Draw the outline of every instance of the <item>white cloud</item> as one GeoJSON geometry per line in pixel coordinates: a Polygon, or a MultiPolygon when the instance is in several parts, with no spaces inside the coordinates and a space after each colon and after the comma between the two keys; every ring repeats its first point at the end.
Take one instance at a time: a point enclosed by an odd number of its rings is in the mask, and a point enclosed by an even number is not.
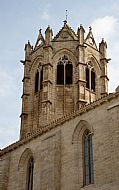
{"type": "Polygon", "coordinates": [[[50,11],[51,5],[52,4],[48,3],[47,4],[43,10],[41,7],[37,9],[41,12],[40,18],[43,20],[48,20],[52,17],[49,15],[51,15],[50,11]]]}
{"type": "Polygon", "coordinates": [[[94,34],[96,40],[99,42],[101,39],[102,38],[106,39],[106,41],[110,39],[108,38],[112,38],[110,37],[112,36],[116,33],[118,26],[118,21],[115,17],[111,16],[106,16],[104,17],[95,19],[91,24],[93,30],[93,34],[94,34]]]}
{"type": "Polygon", "coordinates": [[[113,42],[111,46],[109,44],[109,48],[108,51],[111,58],[111,60],[108,67],[109,67],[109,80],[110,78],[109,89],[112,91],[114,91],[119,84],[119,61],[118,63],[119,57],[119,42],[115,42],[117,41],[113,42]]]}
{"type": "Polygon", "coordinates": [[[106,16],[104,17],[95,19],[91,24],[93,34],[98,46],[99,41],[100,43],[101,41],[101,39],[104,38],[108,45],[108,50],[107,48],[109,58],[111,58],[111,60],[108,65],[108,76],[110,80],[109,83],[109,92],[115,91],[116,87],[119,85],[118,74],[119,66],[118,62],[119,58],[119,42],[118,44],[117,39],[119,39],[119,32],[118,34],[119,28],[119,24],[118,19],[112,16],[106,16]]]}
{"type": "Polygon", "coordinates": [[[50,15],[48,13],[46,9],[42,14],[41,17],[41,19],[45,20],[49,20],[50,19],[50,15]]]}
{"type": "Polygon", "coordinates": [[[112,10],[117,14],[119,14],[119,3],[115,2],[114,2],[112,6],[112,10]]]}

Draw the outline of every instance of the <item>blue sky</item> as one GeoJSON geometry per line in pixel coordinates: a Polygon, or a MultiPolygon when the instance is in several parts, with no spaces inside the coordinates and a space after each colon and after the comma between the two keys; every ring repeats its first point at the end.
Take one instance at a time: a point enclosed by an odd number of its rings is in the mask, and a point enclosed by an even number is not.
{"type": "Polygon", "coordinates": [[[110,80],[109,85],[109,92],[113,92],[119,84],[119,79],[118,75],[119,69],[119,6],[119,0],[102,0],[98,1],[94,0],[88,1],[90,0],[73,0],[59,0],[61,1],[53,0],[23,0],[25,1],[17,0],[0,0],[0,149],[18,140],[19,136],[20,126],[20,120],[19,116],[21,112],[22,79],[23,77],[23,67],[19,60],[24,59],[24,46],[29,39],[32,45],[34,45],[38,34],[38,31],[41,27],[43,33],[49,24],[52,27],[54,35],[58,32],[63,25],[63,20],[65,20],[65,10],[68,9],[68,23],[76,32],[79,25],[82,24],[87,32],[89,26],[91,25],[93,29],[93,33],[96,41],[98,44],[103,36],[107,42],[108,46],[108,54],[111,59],[109,66],[109,76],[110,80]]]}

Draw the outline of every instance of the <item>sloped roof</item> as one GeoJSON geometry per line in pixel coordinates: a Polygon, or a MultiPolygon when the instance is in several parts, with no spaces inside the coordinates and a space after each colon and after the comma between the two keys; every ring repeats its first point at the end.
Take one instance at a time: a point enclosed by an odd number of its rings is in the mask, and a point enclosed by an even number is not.
{"type": "MultiPolygon", "coordinates": [[[[43,127],[39,127],[38,129],[34,131],[23,139],[16,142],[1,150],[0,152],[0,156],[1,156],[15,149],[16,149],[24,144],[28,143],[28,142],[37,137],[42,135],[42,134],[46,133],[51,130],[64,123],[67,121],[68,121],[86,112],[96,108],[96,107],[100,106],[108,101],[109,101],[119,96],[119,92],[114,93],[110,94],[87,105],[78,110],[66,115],[65,115],[62,117],[43,127]]],[[[119,106],[119,104],[116,104],[114,107],[119,106]]],[[[111,109],[112,107],[108,108],[111,109]]]]}
{"type": "Polygon", "coordinates": [[[64,25],[54,38],[53,41],[63,41],[72,40],[76,40],[77,42],[78,38],[76,34],[73,30],[67,23],[68,22],[64,21],[64,25]]]}
{"type": "Polygon", "coordinates": [[[84,42],[88,45],[92,47],[97,50],[98,50],[94,37],[92,32],[92,28],[90,26],[89,28],[89,32],[84,42]]]}
{"type": "Polygon", "coordinates": [[[35,45],[34,50],[35,50],[39,47],[43,45],[45,42],[45,40],[41,32],[42,29],[40,29],[39,32],[35,45]]]}

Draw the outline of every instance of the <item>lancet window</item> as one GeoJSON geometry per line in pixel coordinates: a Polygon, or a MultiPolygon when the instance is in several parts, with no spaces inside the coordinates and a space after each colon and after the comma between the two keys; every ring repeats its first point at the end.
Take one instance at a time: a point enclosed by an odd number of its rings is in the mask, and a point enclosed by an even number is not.
{"type": "Polygon", "coordinates": [[[94,179],[93,166],[93,157],[92,142],[92,135],[87,129],[84,133],[83,138],[83,151],[84,167],[84,186],[94,183],[94,179]]]}
{"type": "Polygon", "coordinates": [[[94,69],[91,65],[87,64],[86,71],[86,88],[87,88],[95,92],[95,73],[94,69]]]}
{"type": "Polygon", "coordinates": [[[65,85],[72,84],[73,80],[72,82],[73,74],[73,68],[72,63],[70,59],[68,59],[68,57],[64,55],[64,56],[59,59],[57,66],[57,84],[60,85],[65,85]]]}
{"type": "Polygon", "coordinates": [[[42,89],[43,73],[43,69],[41,66],[40,69],[38,69],[35,75],[35,93],[36,93],[42,89]]]}
{"type": "Polygon", "coordinates": [[[33,174],[34,164],[33,157],[31,157],[28,162],[27,171],[27,190],[33,190],[33,174]]]}

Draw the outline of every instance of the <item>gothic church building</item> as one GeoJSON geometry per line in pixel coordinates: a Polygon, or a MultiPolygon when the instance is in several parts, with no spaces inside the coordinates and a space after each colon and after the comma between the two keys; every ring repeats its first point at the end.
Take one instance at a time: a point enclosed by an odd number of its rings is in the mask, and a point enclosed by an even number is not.
{"type": "Polygon", "coordinates": [[[53,38],[53,32],[49,25],[45,32],[44,36],[40,30],[34,47],[28,42],[25,46],[25,59],[21,61],[24,67],[22,105],[21,120],[20,139],[16,142],[5,148],[0,151],[0,190],[119,190],[119,91],[118,87],[114,93],[108,94],[108,77],[107,66],[110,59],[107,56],[107,45],[103,38],[98,47],[95,42],[91,27],[86,37],[84,36],[85,30],[81,24],[75,33],[65,20],[64,24],[60,31],[53,38]]]}

